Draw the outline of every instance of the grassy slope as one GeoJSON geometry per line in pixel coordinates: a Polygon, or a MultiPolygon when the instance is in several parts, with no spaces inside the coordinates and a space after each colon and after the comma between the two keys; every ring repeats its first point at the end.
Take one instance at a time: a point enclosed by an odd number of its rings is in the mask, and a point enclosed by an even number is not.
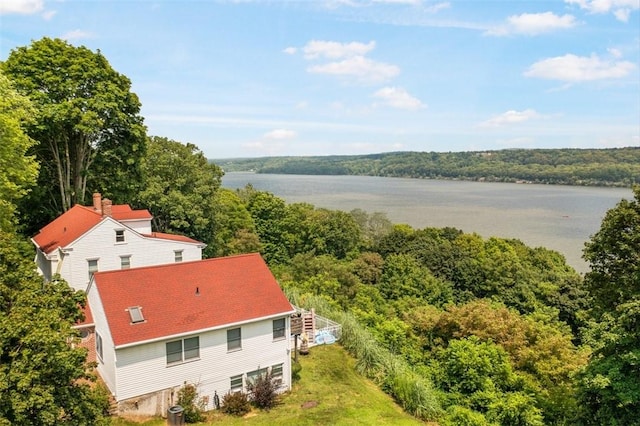
{"type": "MultiPolygon", "coordinates": [[[[375,385],[358,374],[354,368],[355,361],[338,345],[312,347],[309,355],[299,357],[303,368],[300,374],[300,380],[294,384],[292,392],[284,396],[280,406],[268,412],[255,410],[243,418],[235,418],[215,413],[210,414],[211,421],[204,424],[227,425],[264,425],[285,424],[308,425],[328,424],[335,425],[417,425],[424,424],[406,413],[375,385]],[[310,408],[302,408],[302,404],[316,400],[317,406],[310,408]]],[[[141,424],[123,421],[118,419],[113,424],[124,426],[141,424]]],[[[165,425],[163,420],[151,420],[143,425],[165,425]]]]}

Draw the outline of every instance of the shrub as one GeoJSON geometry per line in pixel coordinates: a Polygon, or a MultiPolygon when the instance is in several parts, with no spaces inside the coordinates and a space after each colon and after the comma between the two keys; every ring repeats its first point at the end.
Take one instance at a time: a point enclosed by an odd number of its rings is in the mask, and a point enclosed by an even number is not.
{"type": "Polygon", "coordinates": [[[277,386],[270,372],[260,375],[253,381],[249,381],[247,385],[252,400],[256,407],[268,410],[272,408],[277,404],[278,400],[277,386]]]}
{"type": "Polygon", "coordinates": [[[242,416],[248,413],[251,409],[249,401],[247,394],[240,392],[230,392],[223,396],[222,402],[222,406],[221,410],[226,414],[237,416],[242,416]]]}
{"type": "Polygon", "coordinates": [[[202,401],[198,399],[197,387],[195,385],[186,383],[178,392],[178,397],[177,404],[182,407],[185,420],[188,423],[196,423],[204,420],[203,412],[204,410],[204,405],[202,401]]]}

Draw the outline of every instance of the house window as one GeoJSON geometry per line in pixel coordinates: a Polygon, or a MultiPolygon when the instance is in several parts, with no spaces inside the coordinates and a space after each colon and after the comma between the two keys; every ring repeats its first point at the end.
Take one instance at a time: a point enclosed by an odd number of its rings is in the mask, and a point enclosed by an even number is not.
{"type": "Polygon", "coordinates": [[[129,269],[131,265],[131,256],[129,255],[125,255],[127,256],[121,256],[121,269],[129,269]]]}
{"type": "Polygon", "coordinates": [[[286,319],[283,318],[279,319],[273,320],[273,338],[274,340],[281,339],[285,337],[285,320],[286,319]]]}
{"type": "Polygon", "coordinates": [[[250,383],[255,383],[258,377],[265,375],[268,371],[267,368],[261,368],[263,369],[258,369],[247,373],[247,382],[250,383]]]}
{"type": "Polygon", "coordinates": [[[235,392],[242,391],[243,385],[243,375],[238,375],[236,376],[232,376],[230,379],[230,390],[231,392],[235,392]]]}
{"type": "Polygon", "coordinates": [[[237,350],[241,349],[241,330],[242,329],[238,328],[227,330],[227,341],[228,351],[237,350]]]}
{"type": "Polygon", "coordinates": [[[89,280],[91,280],[95,272],[98,272],[98,259],[90,259],[86,262],[88,262],[88,274],[89,280]]]}
{"type": "Polygon", "coordinates": [[[115,233],[116,243],[121,243],[125,242],[125,237],[124,230],[115,230],[115,233]]]}
{"type": "Polygon", "coordinates": [[[174,258],[175,262],[182,262],[183,258],[183,250],[175,250],[174,253],[174,258]]]}
{"type": "Polygon", "coordinates": [[[283,374],[283,364],[281,363],[282,364],[277,364],[272,366],[271,369],[271,374],[273,378],[282,378],[283,374]]]}
{"type": "Polygon", "coordinates": [[[97,332],[95,334],[96,338],[95,336],[96,353],[100,360],[104,359],[103,358],[103,344],[101,335],[97,332]]]}
{"type": "Polygon", "coordinates": [[[168,365],[180,363],[195,359],[199,359],[199,337],[194,337],[183,339],[166,343],[166,356],[168,365]]]}

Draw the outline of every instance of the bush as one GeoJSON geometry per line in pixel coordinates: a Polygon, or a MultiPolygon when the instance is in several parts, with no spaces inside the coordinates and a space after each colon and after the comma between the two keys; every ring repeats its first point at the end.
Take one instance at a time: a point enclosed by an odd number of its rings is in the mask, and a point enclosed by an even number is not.
{"type": "Polygon", "coordinates": [[[187,423],[196,423],[204,420],[203,412],[204,410],[204,405],[202,401],[198,399],[198,394],[196,386],[192,384],[186,384],[178,391],[178,397],[177,404],[183,408],[184,418],[187,423]]]}
{"type": "Polygon", "coordinates": [[[221,409],[223,413],[236,416],[242,416],[248,413],[251,409],[249,400],[247,394],[240,392],[230,392],[223,396],[222,403],[222,407],[221,409]]]}
{"type": "Polygon", "coordinates": [[[253,382],[249,381],[247,385],[252,400],[256,407],[268,410],[272,408],[277,404],[278,400],[277,386],[273,379],[272,374],[268,372],[260,375],[253,382]]]}

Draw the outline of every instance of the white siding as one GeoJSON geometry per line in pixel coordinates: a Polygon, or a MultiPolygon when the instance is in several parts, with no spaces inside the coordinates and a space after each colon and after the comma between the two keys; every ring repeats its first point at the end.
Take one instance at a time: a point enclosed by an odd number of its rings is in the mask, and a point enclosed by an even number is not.
{"type": "Polygon", "coordinates": [[[146,219],[144,220],[132,220],[120,221],[125,225],[134,230],[142,234],[151,234],[152,232],[151,219],[146,219]]]}
{"type": "MultiPolygon", "coordinates": [[[[227,351],[227,328],[191,335],[185,337],[199,336],[200,344],[200,359],[176,365],[166,366],[166,342],[176,340],[172,339],[117,350],[117,375],[116,398],[119,401],[169,388],[182,386],[185,382],[198,385],[199,396],[209,397],[208,408],[213,408],[213,396],[216,391],[221,399],[230,390],[230,377],[277,364],[283,363],[283,388],[289,389],[291,373],[289,338],[273,341],[272,328],[272,319],[240,325],[242,332],[242,349],[230,352],[227,351]]],[[[286,337],[290,334],[288,316],[286,316],[286,337]]]]}
{"type": "Polygon", "coordinates": [[[97,367],[98,371],[109,389],[115,396],[116,388],[116,371],[115,367],[116,361],[116,353],[114,347],[113,340],[107,322],[103,306],[98,293],[93,286],[89,289],[87,296],[93,317],[95,326],[95,332],[100,335],[102,339],[103,353],[102,359],[97,353],[96,355],[97,367]]]}
{"type": "Polygon", "coordinates": [[[105,219],[68,247],[72,249],[65,253],[60,273],[65,280],[76,290],[85,290],[89,282],[88,267],[88,259],[98,259],[98,271],[103,271],[121,269],[121,256],[130,256],[131,268],[137,267],[173,263],[175,259],[175,250],[183,250],[183,261],[201,260],[201,248],[196,244],[177,241],[145,237],[120,223],[109,218],[105,219]],[[124,230],[125,242],[116,243],[115,230],[124,230]]]}
{"type": "MultiPolygon", "coordinates": [[[[44,253],[40,249],[36,249],[36,256],[35,260],[37,268],[39,273],[42,274],[45,280],[50,281],[52,278],[52,261],[48,259],[44,253]]],[[[57,264],[57,258],[56,261],[57,264]]]]}

